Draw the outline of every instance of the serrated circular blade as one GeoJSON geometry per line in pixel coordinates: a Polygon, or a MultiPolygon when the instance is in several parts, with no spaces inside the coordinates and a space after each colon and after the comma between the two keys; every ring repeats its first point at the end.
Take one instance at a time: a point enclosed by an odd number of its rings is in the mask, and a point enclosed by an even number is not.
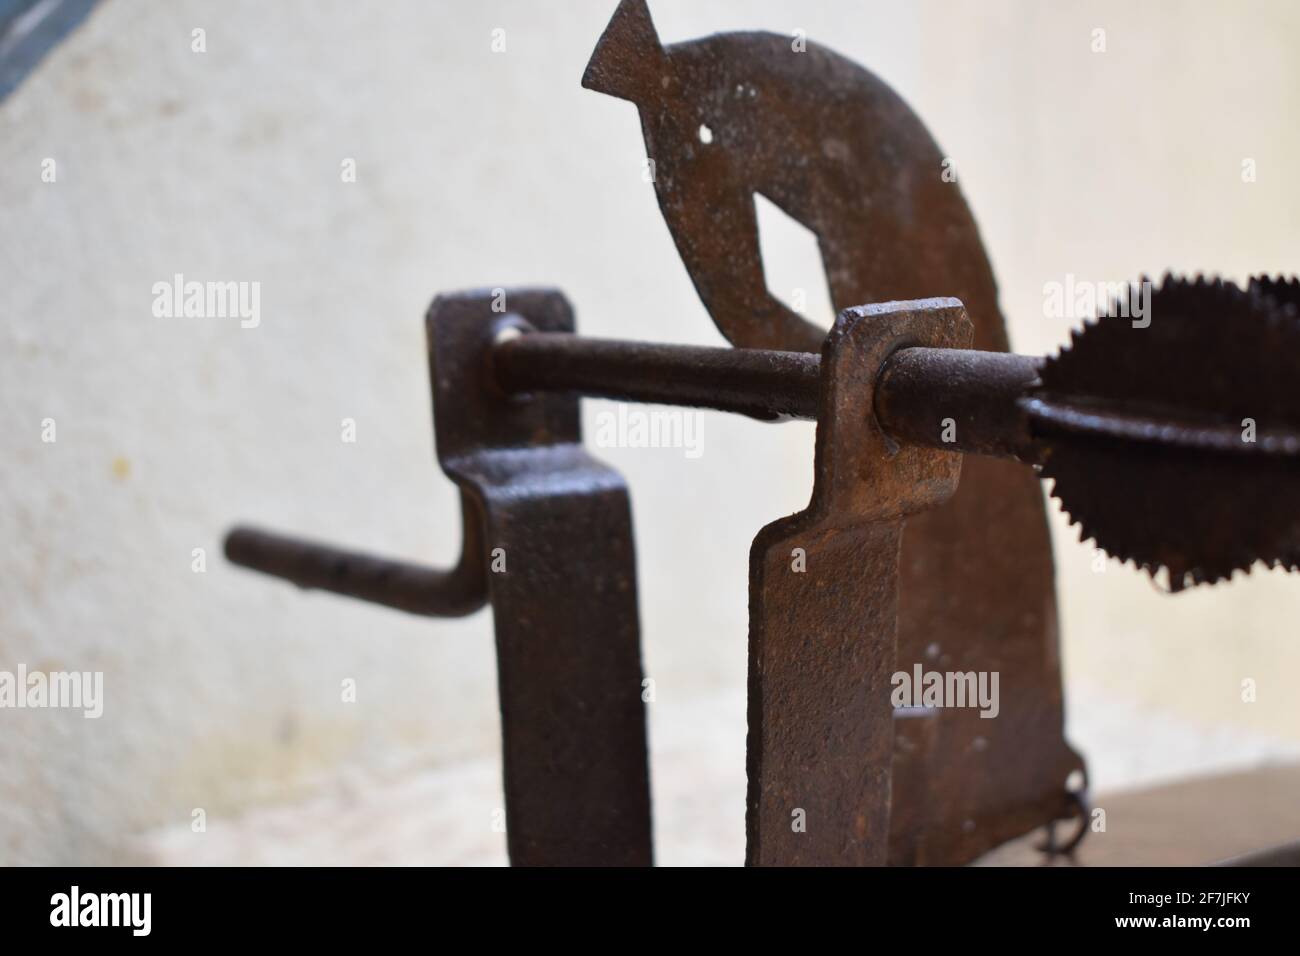
{"type": "Polygon", "coordinates": [[[1270,299],[1282,307],[1290,306],[1300,311],[1300,279],[1293,277],[1259,275],[1251,277],[1249,284],[1249,290],[1264,298],[1270,299]]]}
{"type": "Polygon", "coordinates": [[[1230,282],[1198,278],[1191,282],[1167,276],[1159,288],[1151,290],[1141,317],[1117,308],[1075,334],[1071,345],[1044,363],[1039,386],[1024,404],[1046,449],[1041,473],[1054,481],[1052,492],[1083,533],[1106,552],[1155,574],[1166,568],[1171,589],[1222,580],[1258,561],[1295,567],[1300,563],[1300,391],[1296,387],[1300,350],[1300,323],[1294,308],[1254,287],[1244,291],[1230,282]]]}

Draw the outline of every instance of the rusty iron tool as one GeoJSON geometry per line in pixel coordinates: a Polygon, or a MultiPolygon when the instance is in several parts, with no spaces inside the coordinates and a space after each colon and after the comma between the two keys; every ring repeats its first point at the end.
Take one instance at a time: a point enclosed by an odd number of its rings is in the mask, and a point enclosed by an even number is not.
{"type": "MultiPolygon", "coordinates": [[[[605,623],[630,620],[633,631],[619,643],[624,684],[637,681],[634,584],[629,530],[605,543],[618,557],[575,549],[553,525],[540,533],[553,557],[500,577],[485,575],[486,548],[522,534],[524,554],[544,548],[524,530],[561,509],[564,531],[598,539],[627,520],[625,505],[582,503],[580,489],[620,482],[581,453],[574,431],[563,436],[563,455],[555,454],[558,424],[511,418],[556,401],[570,414],[579,395],[716,408],[768,420],[818,420],[817,481],[808,510],[763,529],[752,548],[749,855],[751,863],[882,862],[899,785],[891,777],[905,752],[888,728],[891,716],[939,727],[926,713],[892,711],[880,676],[898,668],[894,629],[903,519],[952,495],[960,455],[1005,457],[1032,465],[1067,462],[1092,475],[1116,462],[1141,477],[1166,457],[1183,470],[1207,469],[1218,482],[1197,505],[1212,515],[1251,497],[1226,479],[1251,480],[1261,465],[1293,474],[1300,448],[1293,417],[1272,414],[1286,393],[1286,336],[1297,332],[1296,309],[1256,290],[1245,294],[1228,283],[1169,279],[1152,295],[1146,328],[1104,317],[1075,335],[1070,348],[1049,359],[966,349],[971,326],[958,300],[888,303],[845,311],[821,354],[682,346],[588,339],[575,335],[562,300],[511,290],[512,314],[491,313],[480,295],[441,297],[429,314],[440,458],[466,501],[464,557],[491,586],[501,654],[508,776],[529,780],[508,792],[515,862],[573,861],[573,846],[532,841],[529,806],[556,807],[573,780],[537,771],[538,751],[520,744],[535,715],[538,683],[571,666],[594,686],[612,678],[606,667],[578,667],[601,643],[602,625],[585,638],[555,579],[588,580],[593,566],[610,569],[631,600],[605,609],[605,623]],[[1138,375],[1153,328],[1166,348],[1187,348],[1179,367],[1202,368],[1197,384],[1163,392],[1138,375]],[[1245,408],[1262,415],[1258,444],[1224,441],[1225,421],[1245,408]],[[519,485],[531,488],[537,515],[520,524],[483,501],[503,500],[519,511],[519,485]],[[568,634],[560,660],[531,661],[540,632],[568,634]],[[1228,340],[1243,358],[1274,351],[1281,365],[1237,360],[1223,348],[1228,340]],[[1147,396],[1113,394],[1116,367],[1135,373],[1118,377],[1147,396]],[[1223,409],[1218,399],[1249,392],[1247,404],[1223,409]],[[1199,340],[1209,316],[1228,332],[1199,340]],[[1067,363],[1093,368],[1096,383],[1067,363]]],[[[241,528],[227,540],[231,560],[290,580],[418,613],[458,614],[475,579],[357,555],[241,528]]],[[[1055,776],[1020,819],[1081,817],[1086,808],[1077,790],[1060,793],[1055,776]]],[[[627,746],[628,724],[563,725],[584,752],[600,737],[607,755],[627,746]]],[[[1186,537],[1161,528],[1164,538],[1146,543],[1157,552],[1178,546],[1186,537]]],[[[1103,523],[1130,505],[1098,501],[1103,523]]],[[[1064,777],[1082,766],[1066,757],[1056,769],[1064,777]]],[[[574,602],[592,599],[579,587],[574,602]]]]}
{"type": "Polygon", "coordinates": [[[970,212],[929,134],[903,102],[869,72],[815,44],[750,32],[661,47],[643,0],[623,0],[591,58],[583,84],[637,103],[662,212],[699,294],[734,351],[576,339],[568,306],[556,293],[510,292],[511,315],[495,314],[483,293],[438,298],[429,323],[440,463],[463,489],[464,550],[458,567],[441,572],[238,528],[226,544],[232,560],[297,582],[427,615],[468,614],[490,596],[497,628],[510,852],[513,863],[650,863],[650,822],[630,518],[622,480],[581,451],[576,394],[709,406],[771,420],[814,417],[819,421],[816,481],[808,510],[762,529],[751,552],[749,861],[753,863],[960,863],[1034,827],[1085,813],[1084,797],[1066,781],[1087,772],[1064,738],[1051,558],[1041,498],[1028,462],[1055,480],[1055,491],[1105,546],[1183,584],[1217,580],[1249,555],[1291,564],[1294,521],[1282,503],[1238,538],[1223,502],[1242,479],[1260,495],[1282,490],[1294,468],[1295,424],[1271,363],[1291,346],[1300,284],[1259,278],[1246,294],[1222,284],[1165,282],[1153,312],[1174,317],[1152,341],[1134,341],[1105,318],[1051,360],[1009,355],[991,271],[970,212]],[[766,289],[753,207],[760,193],[817,234],[839,319],[828,338],[766,289]],[[1002,675],[1000,719],[985,723],[973,709],[892,710],[881,676],[919,666],[1002,675]],[[1273,349],[1249,395],[1263,412],[1257,449],[1233,446],[1221,399],[1245,355],[1273,349]],[[1197,470],[1216,505],[1190,529],[1173,528],[1173,507],[1133,517],[1173,472],[1172,460],[1197,470]],[[1159,345],[1192,349],[1205,386],[1143,384],[1112,371],[1165,361],[1154,382],[1173,383],[1177,364],[1152,357],[1159,345]],[[1247,345],[1202,320],[1213,313],[1234,316],[1247,345]],[[1147,482],[1137,499],[1114,504],[1123,478],[1147,482]],[[510,572],[487,574],[487,549],[507,555],[510,572]],[[1101,466],[1108,492],[1088,486],[1089,469],[1101,466]],[[955,494],[959,452],[971,455],[955,494]]]}
{"type": "MultiPolygon", "coordinates": [[[[826,334],[781,303],[767,287],[759,245],[754,195],[759,193],[817,236],[832,303],[838,312],[860,304],[950,296],[963,301],[974,327],[975,350],[1008,351],[992,272],[974,220],[942,152],[909,106],[874,74],[808,39],[764,33],[728,33],[665,46],[660,43],[644,0],[622,0],[594,51],[581,82],[588,88],[629,100],[637,106],[660,209],[695,287],[720,332],[736,347],[818,352],[826,334]]],[[[1041,794],[1052,785],[1070,806],[1063,769],[1083,766],[1065,740],[1053,564],[1043,496],[1033,474],[1011,461],[982,457],[967,460],[960,488],[946,503],[912,517],[903,545],[899,597],[899,666],[1001,672],[1003,697],[1017,703],[992,722],[956,708],[896,719],[891,863],[959,864],[1050,819],[1041,794]]]]}

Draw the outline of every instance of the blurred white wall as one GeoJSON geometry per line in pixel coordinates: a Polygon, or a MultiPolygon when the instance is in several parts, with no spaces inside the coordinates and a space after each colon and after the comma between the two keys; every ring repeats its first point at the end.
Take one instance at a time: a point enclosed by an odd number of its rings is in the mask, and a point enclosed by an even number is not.
{"type": "MultiPolygon", "coordinates": [[[[329,808],[371,805],[366,860],[499,861],[496,688],[490,616],[435,622],[290,587],[226,565],[220,536],[237,519],[443,565],[458,554],[457,496],[434,462],[421,316],[438,290],[545,282],[564,289],[586,334],[719,345],[640,174],[643,147],[634,107],[581,89],[577,80],[615,2],[138,3],[108,0],[0,106],[0,424],[8,452],[0,489],[0,668],[103,670],[106,702],[100,721],[61,711],[0,711],[0,863],[113,863],[147,850],[170,859],[253,858],[252,831],[268,860],[338,858],[329,808]],[[188,278],[261,282],[261,326],[242,330],[235,320],[154,318],[151,285],[180,272],[188,278]],[[356,419],[357,443],[340,441],[340,419],[356,419]],[[192,548],[207,549],[207,573],[192,572],[192,548]],[[208,832],[191,833],[193,809],[208,813],[208,832]],[[44,418],[57,421],[57,443],[40,441],[44,418]],[[206,29],[206,53],[191,52],[192,29],[206,29]],[[356,159],[356,183],[341,182],[343,159],[356,159]],[[43,159],[56,160],[57,182],[41,182],[43,159]],[[341,701],[342,680],[357,681],[357,702],[341,701]],[[505,29],[506,52],[491,52],[493,29],[505,29]]],[[[1112,280],[1166,268],[1246,273],[1295,267],[1300,193],[1289,174],[1300,13],[1284,2],[1158,4],[651,2],[666,43],[730,28],[805,32],[879,73],[918,109],[956,165],[995,264],[1017,348],[1043,351],[1066,339],[1069,323],[1043,318],[1042,284],[1067,274],[1112,280]],[[1240,182],[1244,156],[1258,159],[1258,182],[1240,182]],[[1106,53],[1089,51],[1095,27],[1106,29],[1106,53]]],[[[700,459],[675,450],[603,450],[633,488],[646,666],[658,689],[650,712],[660,862],[739,862],[743,844],[746,562],[756,529],[805,505],[811,479],[812,426],[769,426],[708,414],[700,459]]],[[[1170,600],[1129,569],[1092,570],[1092,551],[1057,535],[1071,727],[1102,788],[1293,752],[1300,744],[1300,708],[1286,683],[1300,661],[1290,623],[1300,611],[1300,583],[1275,574],[1170,600]],[[1240,703],[1241,678],[1259,680],[1258,702],[1240,703]]]]}

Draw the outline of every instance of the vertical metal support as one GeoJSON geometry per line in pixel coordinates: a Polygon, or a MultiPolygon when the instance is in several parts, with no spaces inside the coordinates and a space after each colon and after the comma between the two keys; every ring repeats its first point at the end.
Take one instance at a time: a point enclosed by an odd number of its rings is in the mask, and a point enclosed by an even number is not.
{"type": "Polygon", "coordinates": [[[581,445],[578,398],[560,394],[508,396],[493,385],[488,363],[492,342],[507,329],[573,331],[572,310],[562,295],[551,290],[509,290],[502,299],[485,292],[438,297],[429,310],[427,321],[439,461],[483,515],[483,537],[497,642],[508,848],[513,865],[650,865],[652,861],[649,781],[632,528],[627,490],[619,474],[589,456],[581,445]]]}
{"type": "Polygon", "coordinates": [[[808,509],[762,528],[751,549],[747,838],[748,865],[885,865],[889,851],[891,774],[895,734],[890,679],[896,669],[899,557],[905,516],[945,501],[957,488],[962,456],[915,446],[900,448],[881,431],[872,412],[875,383],[887,356],[903,347],[969,348],[973,331],[962,304],[956,299],[931,299],[851,308],[841,313],[823,347],[814,490],[808,509]]]}

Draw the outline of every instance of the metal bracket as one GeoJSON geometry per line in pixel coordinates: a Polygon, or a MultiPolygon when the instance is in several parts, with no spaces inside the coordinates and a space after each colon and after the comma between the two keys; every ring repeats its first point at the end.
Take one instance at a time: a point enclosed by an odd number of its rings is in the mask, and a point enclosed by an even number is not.
{"type": "Polygon", "coordinates": [[[513,865],[650,865],[652,861],[649,782],[632,527],[627,489],[619,474],[587,455],[581,444],[578,398],[559,394],[508,396],[492,383],[488,361],[494,341],[508,330],[573,331],[572,310],[562,294],[547,290],[509,291],[509,314],[494,311],[490,292],[437,297],[426,316],[439,462],[481,513],[498,654],[508,848],[513,865]]]}
{"type": "Polygon", "coordinates": [[[884,865],[888,857],[894,732],[890,680],[896,668],[899,558],[905,516],[944,501],[957,489],[961,455],[919,447],[900,447],[884,434],[871,411],[877,378],[888,355],[905,346],[968,348],[973,330],[960,302],[952,298],[867,306],[842,311],[824,346],[814,489],[807,510],[765,526],[751,548],[747,857],[749,865],[884,865]]]}

